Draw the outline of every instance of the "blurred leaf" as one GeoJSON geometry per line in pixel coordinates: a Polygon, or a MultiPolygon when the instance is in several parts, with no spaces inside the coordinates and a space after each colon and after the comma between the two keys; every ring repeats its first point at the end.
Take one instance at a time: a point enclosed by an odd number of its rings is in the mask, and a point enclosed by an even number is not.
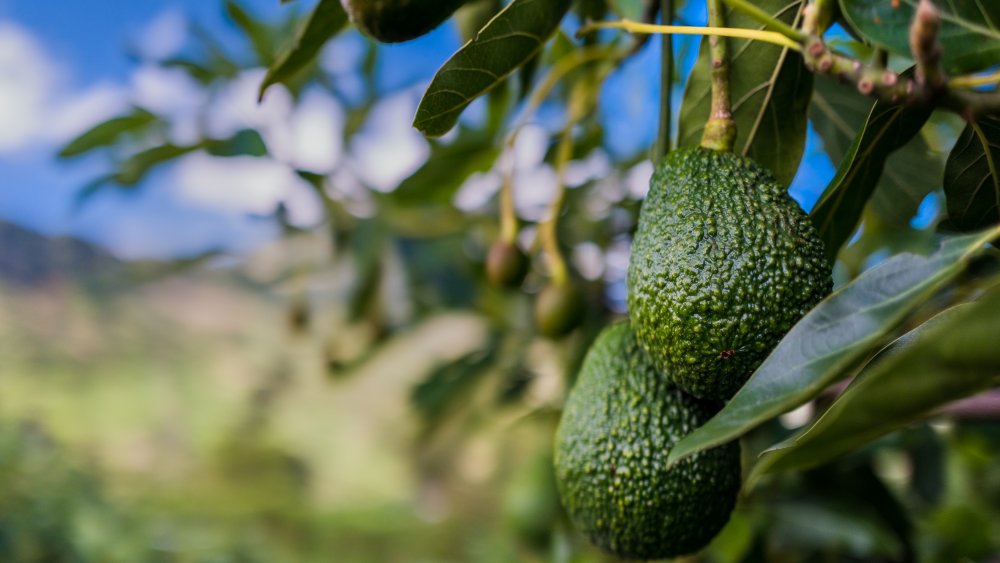
{"type": "Polygon", "coordinates": [[[873,107],[864,126],[859,130],[850,149],[838,168],[837,173],[822,195],[811,213],[813,222],[824,242],[828,257],[833,262],[841,247],[856,229],[864,209],[882,175],[886,160],[890,154],[905,145],[918,133],[932,113],[931,109],[900,106],[878,102],[873,107]]]}
{"type": "MultiPolygon", "coordinates": [[[[788,185],[794,177],[803,153],[807,130],[807,111],[814,76],[805,68],[800,55],[787,49],[755,41],[729,39],[730,59],[730,84],[734,119],[738,128],[734,152],[748,156],[773,173],[780,183],[788,185]]],[[[696,146],[700,144],[704,126],[710,114],[711,68],[707,37],[702,42],[700,54],[686,86],[679,121],[679,146],[696,146]]],[[[795,22],[803,5],[802,0],[758,0],[755,5],[790,25],[795,22]]],[[[741,13],[729,10],[727,24],[732,27],[765,29],[756,21],[741,13]]]]}
{"type": "Polygon", "coordinates": [[[442,204],[448,204],[461,186],[472,174],[489,170],[492,166],[500,152],[500,144],[496,142],[492,136],[463,128],[456,139],[449,143],[431,141],[431,155],[421,168],[405,180],[388,196],[397,204],[408,206],[442,204]]]}
{"type": "Polygon", "coordinates": [[[258,98],[262,100],[268,87],[286,80],[314,61],[323,46],[346,26],[348,18],[339,0],[321,0],[309,16],[290,47],[283,52],[270,67],[260,87],[258,98]]]}
{"type": "Polygon", "coordinates": [[[642,21],[645,10],[644,0],[615,0],[611,2],[613,10],[621,17],[635,21],[642,21]]]}
{"type": "Polygon", "coordinates": [[[752,472],[754,476],[815,466],[860,447],[911,422],[952,401],[978,393],[1000,382],[1000,349],[997,338],[1000,333],[1000,289],[995,289],[975,302],[961,305],[948,310],[900,338],[873,361],[823,415],[792,438],[765,453],[752,472]]]}
{"type": "Polygon", "coordinates": [[[971,122],[964,129],[947,161],[944,176],[944,186],[951,227],[964,231],[973,230],[997,223],[1000,219],[1000,117],[983,117],[971,122]]]}
{"type": "Polygon", "coordinates": [[[514,0],[486,25],[477,36],[448,60],[436,74],[419,105],[414,122],[415,127],[429,137],[437,137],[447,132],[453,127],[462,111],[476,98],[497,85],[538,52],[558,27],[570,4],[570,0],[514,0]]]}
{"type": "Polygon", "coordinates": [[[835,545],[841,553],[868,561],[889,559],[894,560],[902,550],[898,538],[873,515],[861,507],[851,506],[838,502],[818,503],[796,502],[784,502],[776,505],[772,533],[785,543],[803,550],[823,550],[835,545]]]}
{"type": "Polygon", "coordinates": [[[200,145],[182,146],[166,144],[142,151],[130,157],[121,164],[114,178],[117,183],[123,186],[132,186],[140,182],[152,168],[198,149],[200,145]]]}
{"type": "MultiPolygon", "coordinates": [[[[995,65],[1000,58],[1000,12],[992,0],[949,0],[934,2],[941,15],[941,25],[939,39],[943,47],[943,64],[948,72],[971,72],[985,69],[995,65]]],[[[912,58],[909,46],[909,29],[919,0],[840,0],[842,13],[852,27],[868,41],[901,56],[912,58]]]]}
{"type": "Polygon", "coordinates": [[[420,383],[411,391],[410,402],[424,421],[423,435],[425,436],[433,432],[444,418],[445,414],[470,390],[472,384],[492,366],[496,358],[497,342],[498,336],[494,335],[486,348],[465,355],[453,361],[447,362],[437,367],[420,383]]]}
{"type": "Polygon", "coordinates": [[[157,116],[141,108],[134,108],[130,114],[110,119],[96,125],[69,142],[59,151],[58,156],[64,158],[75,156],[85,153],[97,148],[111,145],[120,138],[123,134],[133,132],[157,121],[157,116]]]}
{"type": "Polygon", "coordinates": [[[252,156],[259,157],[267,154],[267,148],[261,136],[256,130],[250,129],[245,129],[239,131],[228,139],[212,140],[205,141],[204,145],[207,152],[212,155],[222,157],[245,156],[252,156]]]}
{"type": "MultiPolygon", "coordinates": [[[[926,196],[940,185],[939,179],[943,170],[943,161],[932,150],[923,135],[917,134],[889,157],[869,202],[871,211],[890,224],[897,227],[907,226],[926,196]]],[[[842,162],[851,146],[857,132],[862,130],[873,106],[871,99],[861,94],[857,90],[838,83],[832,78],[817,75],[809,116],[822,141],[825,149],[834,164],[842,162]]]]}
{"type": "Polygon", "coordinates": [[[271,62],[274,56],[274,48],[272,36],[268,26],[252,17],[239,3],[233,0],[227,0],[225,7],[228,15],[250,42],[258,61],[267,65],[271,62]]]}
{"type": "Polygon", "coordinates": [[[350,241],[350,250],[355,263],[356,275],[347,300],[349,304],[348,319],[353,322],[363,318],[377,316],[377,297],[382,275],[382,259],[384,248],[385,233],[378,222],[371,220],[362,222],[352,234],[350,241]]]}
{"type": "Polygon", "coordinates": [[[678,442],[670,453],[668,462],[672,463],[702,450],[728,442],[766,421],[803,404],[858,367],[913,310],[926,302],[927,298],[958,276],[972,259],[986,251],[987,243],[1000,236],[1000,227],[983,233],[946,239],[937,252],[928,256],[900,254],[869,270],[822,302],[795,325],[739,392],[708,422],[678,442]]]}

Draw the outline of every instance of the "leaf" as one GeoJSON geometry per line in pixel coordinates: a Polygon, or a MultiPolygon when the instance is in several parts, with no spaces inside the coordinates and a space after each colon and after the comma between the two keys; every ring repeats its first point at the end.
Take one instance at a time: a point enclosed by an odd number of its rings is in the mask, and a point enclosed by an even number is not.
{"type": "Polygon", "coordinates": [[[491,168],[500,152],[498,144],[491,136],[462,129],[457,139],[450,143],[432,142],[430,156],[422,167],[404,181],[389,195],[396,203],[409,206],[418,205],[447,204],[465,181],[474,173],[486,171],[491,168]]]}
{"type": "MultiPolygon", "coordinates": [[[[738,128],[734,152],[748,156],[772,172],[781,183],[788,185],[794,177],[803,153],[807,131],[807,111],[813,81],[812,74],[805,68],[800,55],[787,49],[756,41],[729,39],[730,65],[730,86],[734,119],[738,128]]],[[[679,146],[696,146],[700,143],[705,123],[709,118],[711,99],[711,71],[707,37],[702,42],[701,51],[686,86],[680,114],[679,146]]],[[[790,25],[797,20],[803,4],[801,0],[758,0],[755,5],[790,25]]],[[[728,11],[727,22],[731,27],[765,29],[760,24],[739,12],[728,11]]]]}
{"type": "Polygon", "coordinates": [[[965,127],[947,161],[944,176],[944,185],[950,222],[953,227],[962,230],[974,230],[1000,221],[1000,117],[984,117],[971,122],[965,127]]]}
{"type": "Polygon", "coordinates": [[[873,106],[865,124],[859,131],[835,175],[811,212],[812,220],[824,244],[829,258],[834,261],[840,248],[856,229],[865,206],[879,182],[889,155],[906,144],[917,135],[932,113],[930,109],[893,105],[879,101],[873,106]]]}
{"type": "Polygon", "coordinates": [[[348,17],[339,0],[321,0],[309,16],[297,35],[293,44],[282,53],[270,67],[260,87],[258,98],[262,100],[268,87],[274,84],[282,82],[293,76],[309,64],[316,58],[323,46],[346,26],[348,17]]]}
{"type": "Polygon", "coordinates": [[[66,158],[83,154],[97,148],[111,145],[123,135],[140,129],[157,121],[157,116],[141,108],[135,108],[130,114],[110,119],[96,125],[69,142],[59,151],[58,156],[62,158],[66,158]]]}
{"type": "Polygon", "coordinates": [[[156,166],[198,149],[200,145],[182,146],[167,144],[145,150],[131,156],[120,165],[114,181],[123,186],[132,186],[140,182],[152,168],[156,166]]]}
{"type": "Polygon", "coordinates": [[[272,60],[274,48],[271,33],[267,26],[253,17],[237,2],[233,0],[227,0],[225,5],[226,13],[249,40],[258,60],[266,65],[272,60]]]}
{"type": "Polygon", "coordinates": [[[731,441],[764,422],[805,403],[831,384],[858,367],[912,311],[961,273],[972,259],[985,251],[986,244],[1000,236],[1000,226],[984,233],[946,239],[937,252],[927,256],[900,254],[869,270],[822,302],[793,327],[739,392],[708,422],[678,442],[669,455],[668,463],[673,463],[696,452],[731,441]]]}
{"type": "Polygon", "coordinates": [[[267,148],[259,132],[252,129],[245,129],[237,132],[231,137],[227,139],[212,140],[204,141],[205,151],[214,156],[224,157],[245,156],[253,156],[258,157],[267,155],[267,148]]]}
{"type": "Polygon", "coordinates": [[[901,338],[872,362],[822,416],[794,437],[766,452],[754,469],[751,480],[763,474],[815,466],[860,447],[875,439],[907,425],[949,402],[981,392],[1000,382],[1000,347],[996,344],[1000,331],[1000,288],[995,288],[979,300],[949,309],[901,338]]]}
{"type": "Polygon", "coordinates": [[[424,426],[421,433],[425,439],[442,423],[448,411],[454,407],[461,399],[466,398],[471,387],[496,362],[498,338],[495,334],[485,349],[467,354],[453,361],[442,364],[432,371],[425,380],[413,388],[410,398],[412,405],[423,420],[424,426]]]}
{"type": "MultiPolygon", "coordinates": [[[[898,227],[907,227],[927,194],[940,186],[939,178],[943,170],[943,159],[931,148],[923,135],[917,134],[899,150],[890,155],[868,203],[870,210],[888,224],[898,227]]],[[[817,76],[809,115],[814,127],[822,140],[825,150],[834,163],[840,163],[845,158],[858,131],[862,131],[873,106],[871,99],[861,94],[855,89],[847,87],[826,76],[817,76]]]]}
{"type": "MultiPolygon", "coordinates": [[[[971,72],[985,69],[995,65],[1000,58],[1000,10],[997,10],[995,0],[950,0],[934,2],[941,15],[939,39],[943,47],[943,63],[948,72],[971,72]]],[[[909,29],[919,0],[840,0],[842,13],[854,29],[868,41],[896,54],[912,58],[909,47],[909,29]]]]}
{"type": "Polygon", "coordinates": [[[571,4],[571,0],[514,0],[483,28],[477,36],[463,47],[439,69],[421,100],[413,126],[429,137],[437,137],[447,132],[453,127],[462,111],[476,98],[494,87],[535,55],[554,32],[571,4]]]}

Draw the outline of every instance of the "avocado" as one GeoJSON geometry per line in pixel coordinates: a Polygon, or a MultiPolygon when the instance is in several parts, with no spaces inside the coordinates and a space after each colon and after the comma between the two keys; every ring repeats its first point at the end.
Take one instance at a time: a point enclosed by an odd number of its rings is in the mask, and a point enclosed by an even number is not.
{"type": "Polygon", "coordinates": [[[687,148],[670,153],[655,169],[640,215],[632,247],[627,278],[629,314],[639,341],[657,366],[685,391],[705,399],[728,399],[740,388],[790,328],[832,290],[831,267],[825,256],[823,245],[808,217],[770,173],[748,158],[702,148],[687,148]]]}
{"type": "Polygon", "coordinates": [[[351,20],[360,30],[380,42],[391,43],[407,41],[428,33],[449,18],[466,0],[340,0],[351,20]]]}
{"type": "Polygon", "coordinates": [[[567,335],[582,321],[585,307],[582,294],[570,281],[562,283],[550,283],[541,291],[536,299],[534,311],[535,323],[540,334],[550,338],[557,338],[567,335]]]}
{"type": "Polygon", "coordinates": [[[514,242],[509,242],[502,240],[498,240],[490,248],[487,255],[486,266],[487,276],[491,283],[498,287],[507,288],[513,288],[521,285],[530,267],[529,259],[514,242]]]}
{"type": "Polygon", "coordinates": [[[716,402],[700,400],[683,392],[659,372],[638,344],[633,331],[626,322],[606,327],[589,350],[566,403],[557,433],[554,453],[557,487],[570,519],[594,544],[609,552],[624,558],[658,559],[696,552],[709,543],[728,521],[741,486],[740,449],[736,441],[699,453],[667,468],[666,458],[675,443],[711,418],[721,406],[716,402]]]}

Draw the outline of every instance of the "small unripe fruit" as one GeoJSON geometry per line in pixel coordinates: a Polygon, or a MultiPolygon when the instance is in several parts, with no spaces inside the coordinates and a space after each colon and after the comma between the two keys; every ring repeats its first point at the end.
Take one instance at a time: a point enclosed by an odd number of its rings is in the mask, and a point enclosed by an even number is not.
{"type": "Polygon", "coordinates": [[[495,286],[510,288],[520,286],[529,269],[529,261],[527,257],[515,243],[500,240],[494,243],[489,250],[486,262],[486,269],[488,278],[495,286]]]}
{"type": "Polygon", "coordinates": [[[572,331],[582,320],[584,311],[584,300],[579,290],[572,284],[566,283],[564,284],[551,284],[542,290],[538,296],[535,305],[535,316],[536,326],[539,332],[546,337],[557,338],[565,335],[572,331]]]}

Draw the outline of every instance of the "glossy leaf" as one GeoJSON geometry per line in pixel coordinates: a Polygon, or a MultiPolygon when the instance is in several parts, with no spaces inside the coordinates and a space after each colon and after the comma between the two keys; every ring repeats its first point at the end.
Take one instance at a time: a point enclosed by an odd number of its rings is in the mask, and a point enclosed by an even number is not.
{"type": "Polygon", "coordinates": [[[874,105],[864,125],[857,134],[845,157],[840,164],[836,174],[811,212],[813,222],[823,240],[831,263],[835,258],[840,248],[857,228],[864,209],[882,176],[886,161],[892,153],[905,145],[916,136],[931,115],[931,109],[908,107],[880,102],[874,105]]]}
{"type": "Polygon", "coordinates": [[[514,0],[486,25],[475,38],[468,43],[445,63],[435,76],[420,102],[414,122],[415,127],[429,137],[436,137],[448,132],[454,125],[463,110],[475,99],[499,84],[508,76],[533,57],[556,30],[571,4],[570,0],[514,0]]]}
{"type": "Polygon", "coordinates": [[[670,464],[704,449],[731,441],[764,422],[807,402],[832,383],[848,375],[870,356],[912,311],[961,273],[972,259],[985,251],[986,243],[1000,237],[1000,227],[983,233],[946,239],[938,251],[928,256],[900,254],[869,270],[822,302],[795,325],[739,392],[707,423],[677,443],[669,456],[670,464]]]}
{"type": "Polygon", "coordinates": [[[792,438],[765,453],[754,469],[754,475],[811,467],[863,446],[875,439],[902,427],[952,401],[978,393],[1000,383],[1000,347],[996,344],[1000,331],[1000,289],[995,288],[979,300],[949,309],[901,338],[871,363],[822,416],[792,438]]]}
{"type": "MultiPolygon", "coordinates": [[[[934,2],[942,17],[939,39],[943,47],[943,64],[948,72],[969,72],[985,69],[995,65],[1000,58],[1000,10],[994,0],[949,0],[934,2]]],[[[909,28],[919,0],[840,0],[842,13],[854,30],[867,40],[895,54],[912,58],[909,47],[909,28]]]]}
{"type": "Polygon", "coordinates": [[[258,98],[262,99],[268,87],[274,84],[283,82],[293,76],[315,60],[323,46],[346,26],[348,17],[339,0],[321,0],[308,17],[295,39],[293,44],[282,53],[270,67],[260,87],[258,98]]]}
{"type": "Polygon", "coordinates": [[[76,156],[98,148],[110,145],[117,141],[122,135],[139,130],[155,122],[158,118],[153,114],[141,108],[136,108],[130,114],[110,119],[95,126],[69,142],[59,151],[58,156],[64,158],[76,156]]]}
{"type": "MultiPolygon", "coordinates": [[[[922,134],[916,134],[910,141],[888,157],[886,164],[869,201],[870,210],[888,224],[898,227],[907,226],[927,194],[940,187],[940,178],[944,168],[942,156],[934,152],[922,134]]],[[[829,77],[817,76],[809,115],[815,130],[823,141],[824,149],[834,163],[841,163],[851,147],[857,132],[862,130],[873,106],[871,99],[861,94],[855,89],[838,83],[829,77]]]]}
{"type": "MultiPolygon", "coordinates": [[[[735,152],[748,156],[774,173],[778,181],[786,185],[791,182],[798,168],[804,149],[807,130],[807,112],[813,81],[812,75],[804,66],[801,56],[787,49],[756,41],[729,39],[730,61],[730,84],[734,118],[737,128],[735,152]]],[[[710,111],[711,70],[707,38],[702,41],[700,54],[686,86],[680,115],[679,146],[698,146],[710,111]]],[[[795,23],[803,5],[801,1],[777,0],[761,0],[754,3],[763,10],[788,23],[795,23]]],[[[732,27],[763,29],[761,25],[741,13],[729,11],[727,24],[732,27]]]]}
{"type": "Polygon", "coordinates": [[[432,142],[430,156],[422,167],[409,177],[405,179],[391,195],[395,202],[404,205],[428,205],[448,203],[468,177],[477,172],[483,172],[491,168],[499,154],[500,146],[491,136],[480,133],[463,130],[455,140],[447,144],[439,142],[432,142]]]}
{"type": "Polygon", "coordinates": [[[1000,221],[1000,119],[993,117],[984,117],[966,125],[947,161],[944,177],[944,187],[951,226],[961,230],[974,230],[1000,221]]]}

